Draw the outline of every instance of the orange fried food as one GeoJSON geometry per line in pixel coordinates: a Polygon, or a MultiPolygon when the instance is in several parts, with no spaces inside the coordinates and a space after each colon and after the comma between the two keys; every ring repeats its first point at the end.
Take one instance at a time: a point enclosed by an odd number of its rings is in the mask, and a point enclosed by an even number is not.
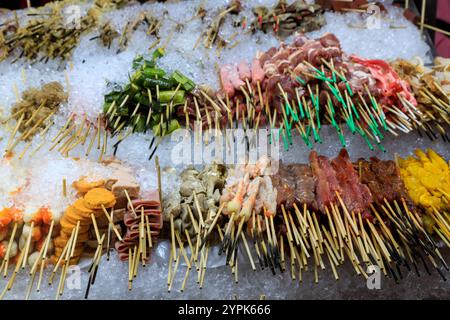
{"type": "Polygon", "coordinates": [[[93,211],[87,212],[86,211],[81,214],[79,213],[82,211],[77,210],[74,205],[72,205],[66,209],[66,211],[62,219],[68,220],[69,221],[75,225],[79,221],[80,221],[80,225],[84,225],[88,224],[89,226],[92,222],[90,216],[93,211]]]}
{"type": "Polygon", "coordinates": [[[5,227],[6,227],[12,222],[21,220],[23,215],[21,211],[13,207],[11,208],[6,208],[1,211],[0,212],[0,228],[5,227]]]}
{"type": "Polygon", "coordinates": [[[43,207],[44,208],[40,208],[33,217],[32,220],[33,221],[35,222],[35,225],[47,224],[48,225],[50,224],[53,218],[52,212],[47,208],[43,207]]]}
{"type": "Polygon", "coordinates": [[[71,207],[80,218],[86,217],[90,217],[90,215],[93,211],[93,210],[87,207],[83,198],[80,198],[76,200],[71,207]]]}
{"type": "Polygon", "coordinates": [[[100,180],[91,182],[87,182],[85,179],[85,177],[83,177],[77,181],[73,182],[73,187],[79,192],[84,194],[85,193],[89,192],[91,189],[103,187],[105,185],[105,181],[104,180],[100,180]]]}

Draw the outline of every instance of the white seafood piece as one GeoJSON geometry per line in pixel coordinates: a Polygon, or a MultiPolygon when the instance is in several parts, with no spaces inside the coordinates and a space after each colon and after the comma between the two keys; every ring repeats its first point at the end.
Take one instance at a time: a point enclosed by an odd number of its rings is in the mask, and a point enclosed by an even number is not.
{"type": "Polygon", "coordinates": [[[22,231],[21,238],[24,237],[26,239],[32,231],[31,225],[27,224],[24,224],[22,231]]]}
{"type": "Polygon", "coordinates": [[[23,232],[19,239],[19,249],[21,252],[25,248],[27,240],[27,236],[26,238],[23,234],[23,232]]]}
{"type": "Polygon", "coordinates": [[[36,252],[31,253],[28,258],[28,264],[31,268],[33,266],[38,259],[39,257],[39,251],[34,251],[36,252]]]}

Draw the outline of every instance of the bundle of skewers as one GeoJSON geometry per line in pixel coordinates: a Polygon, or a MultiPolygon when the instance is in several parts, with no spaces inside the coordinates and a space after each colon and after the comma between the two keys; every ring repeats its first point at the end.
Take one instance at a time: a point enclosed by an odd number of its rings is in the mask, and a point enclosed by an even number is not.
{"type": "MultiPolygon", "coordinates": [[[[319,270],[324,269],[328,263],[335,278],[339,280],[338,267],[348,259],[354,267],[356,274],[367,277],[366,266],[377,265],[383,273],[396,281],[402,279],[405,272],[415,271],[419,276],[422,269],[429,273],[432,267],[445,279],[444,269],[449,270],[436,242],[427,231],[425,220],[427,214],[419,203],[412,203],[408,193],[414,190],[405,188],[395,161],[383,161],[373,158],[368,161],[361,159],[352,164],[344,148],[337,157],[331,160],[312,151],[309,165],[297,164],[288,165],[280,164],[277,172],[273,175],[274,168],[267,159],[262,158],[255,164],[236,169],[240,172],[228,178],[221,200],[224,205],[224,212],[229,218],[224,230],[223,241],[219,251],[227,253],[227,261],[233,273],[237,273],[236,258],[240,241],[254,270],[256,266],[255,261],[242,234],[246,234],[252,243],[261,269],[268,268],[276,275],[277,270],[284,272],[288,263],[292,279],[302,281],[303,273],[308,270],[313,270],[315,282],[319,280],[319,270]]],[[[439,237],[448,232],[448,211],[438,211],[441,207],[433,207],[437,225],[447,230],[439,233],[439,237]]],[[[434,158],[441,164],[443,160],[433,153],[429,154],[434,158]]],[[[448,178],[448,165],[440,171],[448,178]]],[[[441,194],[448,202],[448,195],[444,189],[441,194]]],[[[443,242],[448,245],[448,233],[443,242]]]]}
{"type": "Polygon", "coordinates": [[[192,269],[196,269],[198,287],[203,288],[210,253],[215,246],[231,269],[234,279],[238,282],[242,259],[237,258],[242,254],[253,270],[269,270],[274,274],[287,271],[293,279],[301,281],[308,270],[313,272],[315,281],[319,282],[319,271],[329,268],[337,281],[340,267],[348,261],[358,275],[368,278],[367,266],[378,266],[383,274],[399,282],[408,272],[432,274],[434,268],[445,280],[448,267],[440,251],[443,245],[450,247],[450,223],[448,210],[450,169],[448,163],[434,151],[416,151],[417,158],[398,159],[385,161],[374,158],[352,162],[344,148],[333,160],[311,151],[309,164],[292,164],[276,163],[264,156],[253,164],[237,165],[231,168],[215,164],[200,170],[189,168],[183,172],[179,193],[162,199],[161,172],[157,158],[158,189],[141,192],[130,170],[116,161],[107,160],[104,164],[112,169],[111,178],[100,180],[83,177],[73,182],[74,200],[64,213],[54,212],[46,206],[22,208],[15,206],[0,211],[2,273],[10,278],[1,294],[2,298],[12,289],[19,271],[27,269],[31,277],[25,297],[30,296],[33,289],[41,290],[44,270],[49,267],[52,272],[48,280],[50,284],[59,276],[56,298],[63,296],[68,267],[90,258],[89,277],[85,295],[87,299],[91,287],[95,281],[102,257],[105,253],[108,261],[111,248],[117,249],[119,259],[128,263],[128,289],[132,289],[140,264],[144,267],[151,262],[150,253],[160,238],[170,239],[169,269],[167,285],[170,292],[181,265],[187,266],[180,290],[184,291],[192,269]]]}
{"type": "Polygon", "coordinates": [[[410,61],[400,59],[392,62],[392,66],[396,70],[400,77],[407,81],[411,86],[416,97],[417,97],[418,107],[422,114],[421,121],[414,125],[418,129],[419,135],[424,133],[432,140],[436,140],[439,134],[445,142],[450,140],[447,134],[447,128],[450,123],[450,64],[448,59],[437,57],[434,62],[434,64],[431,68],[425,67],[421,59],[417,58],[410,61]]]}
{"type": "Polygon", "coordinates": [[[252,9],[256,19],[252,23],[253,30],[261,30],[266,33],[272,30],[277,36],[286,37],[296,32],[300,32],[305,33],[320,29],[326,22],[323,13],[324,11],[321,5],[315,4],[310,4],[303,0],[298,0],[289,4],[284,0],[280,0],[274,7],[270,8],[263,6],[258,6],[252,9]]]}
{"type": "Polygon", "coordinates": [[[23,158],[26,152],[29,148],[32,142],[33,137],[39,134],[41,136],[45,135],[54,123],[54,116],[59,111],[60,107],[63,103],[67,102],[68,96],[61,84],[57,82],[51,82],[43,85],[41,88],[30,88],[24,91],[21,97],[16,92],[18,102],[12,106],[12,114],[7,118],[2,121],[3,125],[15,120],[15,124],[5,151],[6,154],[12,154],[17,145],[22,141],[26,143],[24,150],[19,154],[19,159],[23,158]]]}
{"type": "Polygon", "coordinates": [[[387,132],[397,136],[399,132],[407,133],[413,130],[414,125],[423,121],[421,112],[407,82],[401,79],[388,63],[381,60],[368,60],[353,55],[349,56],[342,52],[338,39],[332,34],[328,33],[317,39],[313,40],[301,35],[297,36],[290,45],[283,44],[278,48],[272,48],[267,52],[258,54],[250,66],[244,60],[237,65],[226,65],[221,67],[220,72],[222,87],[221,95],[234,115],[251,128],[264,120],[269,122],[271,128],[281,128],[281,134],[286,150],[292,142],[292,131],[297,131],[305,143],[312,148],[312,142],[321,142],[320,129],[325,124],[331,124],[335,129],[344,148],[346,144],[343,129],[344,125],[351,133],[360,135],[372,151],[375,145],[384,150],[382,143],[387,132]]]}
{"type": "MultiPolygon", "coordinates": [[[[113,86],[112,91],[105,96],[104,115],[104,120],[106,123],[106,128],[111,131],[112,136],[119,134],[124,130],[128,130],[127,135],[136,132],[142,132],[153,131],[154,136],[162,137],[172,132],[180,127],[178,120],[174,118],[174,113],[177,108],[186,104],[186,95],[195,88],[195,84],[180,72],[176,70],[172,75],[167,75],[165,70],[159,68],[156,64],[157,59],[165,53],[162,47],[155,50],[150,61],[141,56],[137,57],[133,63],[134,72],[130,78],[130,83],[123,87],[117,86],[113,86]]],[[[122,138],[118,142],[115,146],[116,149],[122,138]]]]}
{"type": "MultiPolygon", "coordinates": [[[[389,64],[381,60],[369,60],[344,54],[336,37],[331,34],[326,34],[320,38],[313,40],[300,35],[296,37],[291,45],[282,44],[280,48],[272,48],[264,53],[259,53],[250,65],[245,60],[236,65],[230,64],[220,67],[221,91],[215,92],[205,85],[197,85],[179,71],[167,76],[165,70],[157,66],[157,59],[164,54],[164,45],[155,50],[149,60],[141,56],[135,59],[129,83],[125,85],[109,84],[111,90],[105,97],[103,114],[93,122],[82,115],[71,114],[63,127],[51,140],[50,151],[57,150],[67,157],[71,151],[80,146],[84,148],[87,157],[95,145],[99,152],[99,160],[105,156],[109,138],[117,137],[113,150],[115,154],[120,143],[133,133],[152,131],[154,135],[150,145],[151,152],[150,159],[154,156],[162,137],[178,129],[184,123],[186,127],[202,133],[205,128],[217,135],[222,129],[243,127],[245,131],[261,128],[279,129],[277,137],[271,129],[270,141],[282,139],[286,151],[293,144],[297,134],[306,145],[313,149],[314,143],[322,143],[321,128],[327,124],[335,128],[342,146],[346,146],[346,131],[361,137],[372,151],[377,147],[384,151],[383,140],[390,134],[408,133],[416,129],[434,140],[439,134],[444,140],[448,140],[446,129],[449,123],[448,61],[437,58],[434,68],[429,70],[414,62],[398,61],[389,64]]],[[[43,93],[24,92],[22,99],[13,109],[11,116],[3,121],[16,120],[16,125],[7,151],[11,151],[23,139],[27,144],[20,155],[21,159],[31,144],[31,136],[41,131],[42,142],[30,155],[38,151],[47,141],[44,137],[52,123],[51,118],[58,110],[59,105],[68,98],[57,84],[48,84],[42,88],[43,93]],[[14,140],[16,133],[31,124],[37,124],[14,140]]]]}
{"type": "Polygon", "coordinates": [[[84,150],[87,158],[93,149],[99,150],[99,160],[101,161],[106,153],[109,134],[103,122],[100,118],[93,122],[88,119],[85,115],[71,113],[66,122],[54,136],[49,137],[49,132],[51,128],[55,123],[55,118],[63,105],[67,102],[68,94],[59,82],[51,82],[45,84],[40,88],[29,88],[23,92],[21,97],[16,89],[17,102],[12,107],[11,115],[3,119],[1,123],[9,127],[10,135],[4,151],[6,157],[18,156],[19,161],[25,157],[31,158],[40,150],[45,146],[50,151],[57,151],[67,158],[73,150],[78,147],[84,150]],[[20,152],[16,152],[20,144],[25,144],[20,152]],[[37,147],[31,148],[33,141],[37,141],[37,147]]]}
{"type": "Polygon", "coordinates": [[[113,28],[110,21],[103,22],[100,26],[101,15],[106,10],[119,8],[130,2],[127,1],[96,1],[92,7],[88,9],[85,15],[79,16],[69,5],[71,1],[61,1],[59,2],[52,2],[41,8],[33,9],[27,13],[28,20],[24,26],[20,26],[18,15],[0,25],[0,61],[11,56],[16,56],[13,63],[21,58],[25,58],[33,63],[40,61],[47,62],[54,59],[70,60],[73,51],[78,44],[82,36],[92,31],[98,26],[99,34],[89,40],[100,39],[102,44],[109,49],[114,39],[118,37],[118,46],[117,53],[123,52],[127,48],[130,38],[140,25],[146,25],[146,34],[156,36],[163,21],[154,16],[151,12],[143,11],[133,20],[128,22],[120,33],[113,28]],[[70,19],[70,14],[74,14],[74,18],[70,19]]]}
{"type": "Polygon", "coordinates": [[[448,220],[449,214],[450,176],[449,167],[445,160],[432,150],[427,150],[426,153],[421,150],[415,150],[416,157],[409,157],[405,159],[399,158],[398,163],[401,175],[413,203],[419,204],[427,214],[423,216],[424,228],[431,234],[435,233],[444,241],[447,247],[450,243],[449,225],[448,220]]]}
{"type": "Polygon", "coordinates": [[[67,3],[61,2],[52,2],[46,6],[34,11],[26,13],[30,18],[24,26],[20,25],[18,17],[7,22],[0,26],[0,61],[10,56],[15,56],[13,63],[22,57],[32,62],[42,61],[46,62],[52,59],[58,59],[65,60],[70,59],[73,51],[78,44],[81,36],[85,33],[91,31],[98,23],[101,11],[98,7],[94,6],[88,10],[86,15],[68,21],[64,11],[67,3]]]}
{"type": "Polygon", "coordinates": [[[199,171],[192,167],[185,169],[180,175],[182,179],[178,193],[172,194],[164,200],[164,218],[166,225],[170,226],[167,237],[171,239],[168,280],[168,291],[171,292],[181,258],[187,267],[180,290],[184,291],[191,269],[195,266],[199,288],[203,287],[209,251],[213,245],[218,243],[219,239],[214,228],[222,223],[222,206],[220,206],[220,197],[225,183],[226,167],[218,164],[212,164],[199,171]],[[186,256],[190,252],[191,257],[186,256]]]}
{"type": "MultiPolygon", "coordinates": [[[[130,236],[126,232],[122,238],[122,226],[127,223],[126,210],[136,203],[131,201],[138,199],[140,194],[140,188],[129,168],[128,168],[113,158],[103,163],[111,172],[111,178],[100,180],[92,180],[86,177],[82,177],[71,185],[76,193],[76,200],[62,213],[44,206],[36,208],[28,206],[23,209],[14,207],[6,208],[1,211],[2,223],[2,239],[10,239],[2,244],[1,257],[3,261],[1,267],[5,277],[8,277],[8,265],[16,264],[8,282],[0,296],[2,298],[10,291],[19,272],[29,266],[30,279],[27,291],[26,298],[30,297],[38,274],[36,292],[40,291],[45,269],[52,265],[48,282],[50,286],[53,282],[59,271],[60,275],[56,295],[56,300],[63,295],[69,267],[91,258],[89,270],[89,278],[85,295],[87,299],[91,287],[95,281],[102,255],[106,253],[107,260],[116,240],[122,241],[130,236]]],[[[152,220],[147,217],[144,222],[144,226],[150,234],[150,227],[152,220]]],[[[68,196],[67,186],[64,190],[64,196],[68,196]]],[[[155,225],[151,225],[154,233],[156,229],[155,225]]],[[[142,210],[142,205],[135,208],[142,210]]],[[[148,214],[148,209],[143,211],[148,214]]]]}

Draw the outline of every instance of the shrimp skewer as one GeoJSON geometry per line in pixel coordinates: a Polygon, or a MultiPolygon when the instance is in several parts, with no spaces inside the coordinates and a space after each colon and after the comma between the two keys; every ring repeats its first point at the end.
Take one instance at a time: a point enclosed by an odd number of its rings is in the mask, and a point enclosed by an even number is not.
{"type": "Polygon", "coordinates": [[[240,213],[239,217],[243,219],[244,219],[246,223],[249,219],[254,208],[259,191],[260,188],[261,178],[258,177],[250,183],[248,189],[247,193],[249,196],[243,205],[242,209],[240,213]]]}
{"type": "Polygon", "coordinates": [[[260,183],[261,179],[258,177],[249,184],[248,191],[249,196],[245,201],[243,205],[239,215],[237,218],[240,222],[238,228],[235,238],[231,246],[231,250],[229,250],[229,254],[227,257],[227,264],[231,257],[230,253],[235,252],[244,223],[248,221],[251,216],[256,200],[259,191],[260,183]]]}
{"type": "Polygon", "coordinates": [[[244,198],[245,195],[247,191],[247,189],[249,182],[249,175],[248,172],[240,182],[239,182],[237,191],[234,197],[227,205],[227,210],[228,214],[240,212],[244,198]]]}

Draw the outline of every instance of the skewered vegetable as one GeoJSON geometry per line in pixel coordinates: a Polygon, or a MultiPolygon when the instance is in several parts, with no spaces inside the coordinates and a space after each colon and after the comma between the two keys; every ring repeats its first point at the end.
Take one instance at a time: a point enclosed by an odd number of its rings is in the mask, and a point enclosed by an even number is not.
{"type": "Polygon", "coordinates": [[[151,61],[141,56],[137,57],[133,62],[134,73],[130,77],[130,83],[122,87],[118,86],[114,86],[112,91],[105,96],[104,113],[106,119],[108,119],[108,127],[115,133],[125,127],[131,126],[134,132],[145,132],[151,129],[155,135],[160,136],[167,135],[181,127],[178,122],[173,116],[178,106],[183,105],[186,101],[186,94],[195,89],[195,84],[180,72],[176,71],[169,76],[164,69],[159,68],[156,64],[156,60],[160,57],[164,55],[164,51],[160,48],[153,53],[151,61]]]}

